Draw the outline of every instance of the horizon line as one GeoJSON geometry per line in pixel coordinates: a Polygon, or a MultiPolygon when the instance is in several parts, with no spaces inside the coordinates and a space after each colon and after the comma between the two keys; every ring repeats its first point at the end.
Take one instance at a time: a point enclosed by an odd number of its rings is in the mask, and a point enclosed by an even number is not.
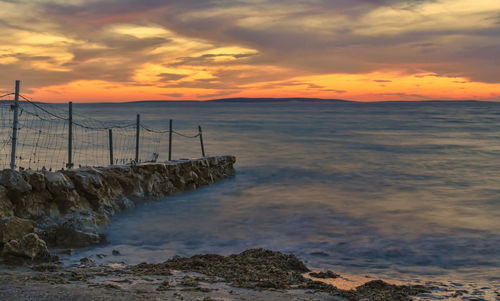
{"type": "MultiPolygon", "coordinates": [[[[114,101],[74,101],[70,100],[64,101],[54,101],[50,100],[46,101],[38,101],[31,98],[30,102],[56,104],[72,102],[76,104],[125,104],[153,102],[200,102],[239,103],[237,102],[246,103],[269,103],[290,102],[319,103],[323,102],[332,103],[400,103],[435,102],[474,102],[495,103],[499,101],[491,100],[463,99],[433,99],[411,100],[381,100],[365,101],[346,99],[324,98],[287,97],[280,98],[270,97],[236,97],[232,98],[219,98],[204,100],[185,99],[181,100],[169,100],[167,99],[151,100],[114,101]]],[[[2,101],[13,101],[13,99],[3,99],[2,101]]],[[[18,100],[22,102],[27,100],[18,100]]]]}

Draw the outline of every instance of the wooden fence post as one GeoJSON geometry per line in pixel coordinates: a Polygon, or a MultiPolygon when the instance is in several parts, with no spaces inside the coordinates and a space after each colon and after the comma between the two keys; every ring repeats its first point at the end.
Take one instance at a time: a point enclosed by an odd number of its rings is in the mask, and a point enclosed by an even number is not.
{"type": "Polygon", "coordinates": [[[20,88],[20,80],[16,80],[15,83],[15,93],[14,104],[12,108],[14,110],[13,119],[13,128],[12,139],[11,158],[10,167],[13,171],[15,169],[15,165],[16,149],[17,141],[18,119],[19,98],[20,88]]]}
{"type": "Polygon", "coordinates": [[[174,120],[170,119],[169,124],[169,147],[168,160],[171,161],[172,159],[172,143],[173,125],[173,121],[174,120]]]}
{"type": "Polygon", "coordinates": [[[140,134],[140,114],[137,114],[136,129],[136,146],[135,161],[137,165],[139,162],[139,148],[140,138],[139,140],[140,134]]]}
{"type": "Polygon", "coordinates": [[[205,157],[205,153],[203,139],[202,130],[200,125],[198,126],[199,132],[200,143],[201,145],[202,157],[205,157]]]}
{"type": "Polygon", "coordinates": [[[72,124],[73,118],[72,111],[72,102],[70,102],[68,103],[69,107],[68,126],[68,161],[66,165],[67,168],[69,169],[73,167],[72,156],[72,140],[73,136],[72,129],[72,124]]]}
{"type": "Polygon", "coordinates": [[[113,138],[112,129],[109,129],[109,149],[110,161],[110,165],[112,165],[114,164],[113,153],[113,138]]]}

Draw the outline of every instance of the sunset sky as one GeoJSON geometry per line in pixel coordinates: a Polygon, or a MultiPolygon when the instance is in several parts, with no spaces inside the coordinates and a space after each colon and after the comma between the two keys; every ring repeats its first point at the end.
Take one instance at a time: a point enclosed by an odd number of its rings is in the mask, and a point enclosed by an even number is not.
{"type": "Polygon", "coordinates": [[[494,0],[170,0],[0,0],[0,94],[12,92],[15,79],[22,79],[22,93],[40,101],[202,100],[233,97],[303,97],[336,98],[364,101],[389,100],[466,99],[500,100],[500,0],[494,0]]]}

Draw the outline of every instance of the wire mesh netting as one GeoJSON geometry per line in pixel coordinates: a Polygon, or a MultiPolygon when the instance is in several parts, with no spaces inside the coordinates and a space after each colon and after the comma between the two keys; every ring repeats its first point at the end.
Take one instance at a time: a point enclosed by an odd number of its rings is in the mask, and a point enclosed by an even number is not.
{"type": "MultiPolygon", "coordinates": [[[[71,163],[69,157],[69,148],[70,120],[68,112],[60,107],[52,104],[35,102],[26,97],[20,95],[18,110],[17,139],[15,157],[15,169],[56,170],[67,168],[70,161],[72,167],[93,166],[104,166],[112,164],[122,165],[135,163],[166,161],[168,157],[168,146],[169,129],[156,129],[148,127],[141,122],[138,127],[136,122],[106,122],[73,112],[71,126],[72,140],[72,149],[71,163]],[[137,132],[139,132],[139,155],[136,162],[137,132]],[[112,134],[112,163],[110,153],[110,130],[112,134]]],[[[0,95],[0,169],[10,168],[14,122],[14,108],[13,93],[0,95]]],[[[201,134],[188,135],[174,130],[171,134],[186,138],[197,138],[201,134]]]]}

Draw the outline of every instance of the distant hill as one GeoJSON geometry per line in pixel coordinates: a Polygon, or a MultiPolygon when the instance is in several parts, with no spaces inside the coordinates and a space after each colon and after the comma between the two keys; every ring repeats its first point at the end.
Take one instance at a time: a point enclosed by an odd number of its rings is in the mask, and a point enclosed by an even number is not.
{"type": "Polygon", "coordinates": [[[274,102],[351,102],[347,100],[335,99],[331,99],[309,98],[225,98],[223,99],[216,99],[208,101],[210,102],[215,102],[238,103],[253,103],[274,102]]]}
{"type": "MultiPolygon", "coordinates": [[[[421,103],[451,103],[449,104],[458,103],[493,103],[500,104],[500,102],[483,100],[466,100],[468,99],[460,100],[415,100],[409,101],[405,100],[393,101],[376,101],[360,102],[352,100],[334,99],[308,98],[225,98],[223,99],[216,99],[203,101],[191,100],[148,100],[117,102],[77,102],[76,105],[90,105],[94,104],[117,105],[121,104],[125,105],[132,104],[142,104],[175,103],[197,102],[216,103],[289,103],[293,102],[304,103],[364,103],[368,104],[373,103],[411,104],[412,103],[416,104],[421,103]]],[[[62,103],[59,101],[42,101],[44,102],[32,101],[36,103],[43,103],[66,104],[66,102],[62,103]]],[[[1,100],[4,102],[12,102],[12,100],[1,100]]]]}

